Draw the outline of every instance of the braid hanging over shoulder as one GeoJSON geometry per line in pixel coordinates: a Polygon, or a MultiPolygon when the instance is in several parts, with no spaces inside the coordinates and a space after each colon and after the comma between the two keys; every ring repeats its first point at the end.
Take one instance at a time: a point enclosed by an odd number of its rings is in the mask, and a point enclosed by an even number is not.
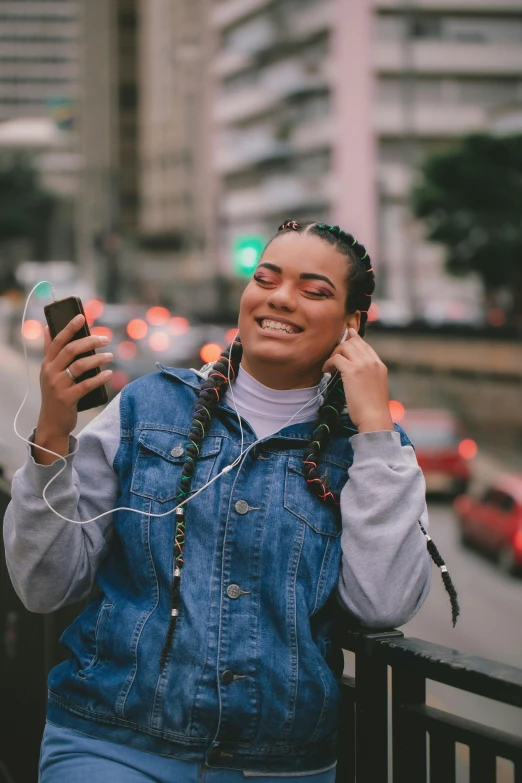
{"type": "MultiPolygon", "coordinates": [[[[322,223],[300,223],[294,220],[287,220],[279,226],[278,233],[295,231],[299,233],[312,233],[332,245],[349,258],[349,271],[347,280],[348,294],[346,305],[346,313],[352,313],[359,310],[361,314],[359,334],[364,337],[372,295],[375,289],[375,279],[369,255],[365,247],[350,234],[344,231],[337,225],[332,226],[322,223]]],[[[330,389],[323,405],[319,411],[319,419],[311,440],[305,448],[303,463],[308,488],[324,502],[330,505],[339,505],[338,493],[327,490],[320,478],[319,462],[321,449],[329,438],[346,403],[343,383],[339,378],[330,389]]],[[[455,626],[460,610],[457,594],[446,565],[435,544],[419,521],[420,529],[425,537],[429,554],[436,566],[440,569],[441,577],[450,600],[453,626],[455,626]]]]}
{"type": "MultiPolygon", "coordinates": [[[[196,462],[199,455],[201,444],[207,431],[217,404],[224,396],[229,384],[229,376],[232,382],[237,376],[242,354],[242,347],[240,341],[236,340],[221,355],[218,361],[214,363],[207,379],[201,385],[195,407],[195,411],[189,434],[189,444],[186,449],[186,459],[183,466],[179,489],[175,500],[181,502],[189,496],[196,462]]],[[[184,562],[183,555],[185,540],[185,508],[178,506],[175,511],[175,528],[173,558],[174,570],[170,588],[171,612],[166,638],[160,658],[160,671],[164,668],[172,642],[179,613],[181,582],[184,562]]]]}
{"type": "MultiPolygon", "coordinates": [[[[375,289],[375,279],[370,258],[364,246],[338,226],[332,226],[322,223],[300,223],[295,220],[288,220],[279,225],[278,234],[286,232],[310,233],[319,237],[333,246],[348,258],[346,313],[361,312],[359,334],[364,337],[372,296],[375,289]]],[[[191,484],[201,445],[211,423],[212,417],[218,403],[223,399],[229,384],[229,378],[233,382],[237,376],[242,355],[242,343],[238,339],[222,353],[218,361],[214,363],[207,379],[201,385],[190,430],[186,456],[176,500],[180,503],[189,497],[191,484]]],[[[340,503],[339,493],[328,489],[325,485],[320,468],[321,452],[336,429],[340,417],[346,406],[346,402],[342,378],[334,376],[331,380],[310,441],[305,447],[303,453],[303,463],[306,486],[320,501],[337,508],[340,503]]],[[[185,535],[186,513],[183,506],[175,509],[175,530],[173,555],[174,571],[170,589],[171,613],[167,633],[160,660],[160,670],[164,669],[171,646],[179,613],[185,535]]],[[[428,552],[439,570],[451,604],[453,626],[460,612],[457,594],[446,566],[435,544],[419,521],[420,530],[426,539],[428,552]]]]}

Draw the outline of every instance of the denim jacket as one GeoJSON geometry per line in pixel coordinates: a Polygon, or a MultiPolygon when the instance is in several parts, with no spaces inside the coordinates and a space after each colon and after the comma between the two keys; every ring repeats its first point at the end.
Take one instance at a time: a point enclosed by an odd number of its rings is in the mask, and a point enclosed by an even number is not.
{"type": "MultiPolygon", "coordinates": [[[[71,655],[50,673],[48,717],[53,723],[144,750],[219,767],[259,771],[293,773],[322,769],[335,761],[340,701],[339,679],[343,656],[331,641],[333,625],[354,619],[369,627],[392,627],[409,621],[429,591],[430,563],[418,520],[427,525],[424,481],[409,441],[402,430],[358,434],[347,414],[342,416],[320,460],[322,474],[329,487],[342,492],[340,510],[325,505],[307,489],[302,466],[303,447],[311,438],[314,422],[290,425],[251,449],[241,467],[226,473],[187,504],[180,614],[166,666],[161,672],[159,662],[170,616],[169,588],[173,567],[174,514],[152,517],[174,508],[200,379],[194,371],[166,369],[132,383],[72,442],[66,469],[48,491],[48,499],[63,515],[83,520],[115,507],[130,507],[140,514],[122,510],[83,526],[61,521],[48,510],[41,499],[42,488],[64,463],[38,466],[30,456],[13,481],[13,500],[7,512],[4,531],[8,567],[17,592],[32,611],[49,611],[97,592],[61,639],[71,655]]],[[[221,401],[203,440],[191,487],[198,490],[240,454],[241,442],[237,416],[221,401]]],[[[252,429],[244,422],[246,446],[256,440],[252,429]]]]}

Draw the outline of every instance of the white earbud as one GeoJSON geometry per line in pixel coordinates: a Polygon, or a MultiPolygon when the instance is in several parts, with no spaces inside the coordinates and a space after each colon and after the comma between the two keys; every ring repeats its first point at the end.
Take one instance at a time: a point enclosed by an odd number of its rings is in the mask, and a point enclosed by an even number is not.
{"type": "Polygon", "coordinates": [[[342,336],[339,344],[341,344],[345,342],[348,336],[348,328],[346,328],[342,336]]]}

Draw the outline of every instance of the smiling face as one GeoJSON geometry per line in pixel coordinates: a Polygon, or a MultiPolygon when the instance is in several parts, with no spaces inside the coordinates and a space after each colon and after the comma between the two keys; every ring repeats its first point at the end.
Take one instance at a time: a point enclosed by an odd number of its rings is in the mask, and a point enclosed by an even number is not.
{"type": "Polygon", "coordinates": [[[314,386],[322,378],[322,366],[340,340],[347,325],[358,329],[360,313],[346,314],[348,258],[326,242],[312,234],[289,232],[274,239],[265,250],[257,268],[241,299],[239,318],[239,330],[243,346],[242,367],[264,385],[285,389],[314,386]]]}

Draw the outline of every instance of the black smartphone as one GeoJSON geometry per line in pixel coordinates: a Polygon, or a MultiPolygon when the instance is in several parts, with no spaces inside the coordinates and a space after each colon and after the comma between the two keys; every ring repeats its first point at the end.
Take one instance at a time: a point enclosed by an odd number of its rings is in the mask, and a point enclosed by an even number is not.
{"type": "MultiPolygon", "coordinates": [[[[54,302],[44,307],[44,311],[51,336],[53,340],[77,314],[85,315],[82,303],[79,297],[72,296],[54,302]]],[[[109,401],[105,386],[100,386],[79,399],[77,406],[79,412],[103,405],[109,401]]],[[[86,319],[84,324],[70,340],[75,340],[91,335],[86,319]]],[[[78,377],[77,383],[100,373],[100,367],[95,367],[78,377]]],[[[91,355],[95,355],[96,351],[92,350],[78,355],[75,360],[91,355]]]]}

